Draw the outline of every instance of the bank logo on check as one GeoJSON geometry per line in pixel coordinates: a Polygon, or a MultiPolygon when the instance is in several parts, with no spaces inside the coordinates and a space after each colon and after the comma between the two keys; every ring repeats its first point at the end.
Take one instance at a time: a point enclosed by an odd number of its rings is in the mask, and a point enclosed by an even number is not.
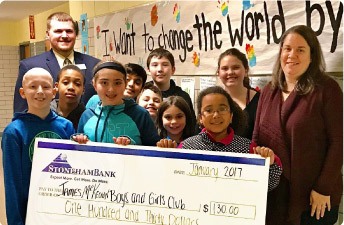
{"type": "Polygon", "coordinates": [[[67,159],[67,155],[61,153],[47,166],[41,171],[43,172],[56,173],[70,174],[75,175],[86,175],[100,177],[111,177],[115,178],[116,176],[116,172],[114,171],[108,171],[97,169],[88,169],[74,168],[68,163],[67,159]]]}
{"type": "Polygon", "coordinates": [[[68,162],[67,159],[67,155],[62,153],[57,157],[46,167],[41,171],[48,172],[52,172],[51,169],[52,168],[72,168],[68,162]]]}

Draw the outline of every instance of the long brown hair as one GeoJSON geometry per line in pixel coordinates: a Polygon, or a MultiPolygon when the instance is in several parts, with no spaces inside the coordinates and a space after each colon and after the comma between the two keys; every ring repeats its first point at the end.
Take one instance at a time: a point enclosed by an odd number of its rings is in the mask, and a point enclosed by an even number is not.
{"type": "Polygon", "coordinates": [[[181,139],[184,140],[189,137],[191,137],[194,133],[194,128],[191,121],[192,121],[192,113],[188,104],[182,97],[178,96],[170,96],[167,98],[163,100],[165,101],[162,102],[158,111],[157,118],[157,126],[160,137],[165,138],[167,137],[167,132],[165,128],[163,126],[162,118],[164,113],[170,106],[174,106],[180,109],[185,115],[186,119],[186,123],[182,134],[181,139]]]}

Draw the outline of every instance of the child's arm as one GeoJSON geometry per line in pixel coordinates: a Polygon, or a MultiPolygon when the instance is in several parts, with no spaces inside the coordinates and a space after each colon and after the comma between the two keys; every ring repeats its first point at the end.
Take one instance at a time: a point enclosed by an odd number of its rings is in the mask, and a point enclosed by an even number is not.
{"type": "Polygon", "coordinates": [[[271,165],[270,164],[269,173],[268,190],[269,191],[270,191],[277,187],[280,181],[280,177],[282,173],[282,166],[279,165],[275,163],[271,165]]]}
{"type": "Polygon", "coordinates": [[[4,132],[2,139],[1,146],[3,154],[3,160],[4,182],[5,190],[6,208],[7,220],[9,224],[14,224],[23,225],[25,222],[25,216],[27,208],[27,199],[29,190],[23,190],[27,188],[23,186],[23,180],[24,175],[22,172],[22,165],[21,161],[23,144],[21,144],[18,136],[14,135],[4,132]]]}
{"type": "Polygon", "coordinates": [[[274,154],[273,150],[272,150],[269,148],[265,147],[261,147],[257,146],[258,147],[253,147],[253,150],[255,154],[258,154],[265,158],[270,157],[269,179],[268,186],[268,191],[270,191],[277,187],[279,183],[281,174],[282,174],[282,165],[280,160],[278,156],[274,154]]]}

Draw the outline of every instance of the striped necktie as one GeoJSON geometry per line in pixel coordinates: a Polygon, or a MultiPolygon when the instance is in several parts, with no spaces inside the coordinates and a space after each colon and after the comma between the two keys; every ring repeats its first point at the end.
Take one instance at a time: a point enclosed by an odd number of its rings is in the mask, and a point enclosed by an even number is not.
{"type": "Polygon", "coordinates": [[[63,66],[70,65],[73,63],[67,58],[66,57],[63,63],[63,66]]]}

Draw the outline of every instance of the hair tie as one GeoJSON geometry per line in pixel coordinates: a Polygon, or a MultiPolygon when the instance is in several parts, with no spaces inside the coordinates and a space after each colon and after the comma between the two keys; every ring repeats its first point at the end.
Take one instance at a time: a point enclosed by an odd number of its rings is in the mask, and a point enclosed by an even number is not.
{"type": "Polygon", "coordinates": [[[100,70],[105,68],[115,70],[122,73],[122,74],[126,75],[126,71],[124,67],[121,65],[117,63],[113,62],[107,62],[103,63],[99,65],[94,69],[93,75],[94,77],[96,73],[100,70]]]}

